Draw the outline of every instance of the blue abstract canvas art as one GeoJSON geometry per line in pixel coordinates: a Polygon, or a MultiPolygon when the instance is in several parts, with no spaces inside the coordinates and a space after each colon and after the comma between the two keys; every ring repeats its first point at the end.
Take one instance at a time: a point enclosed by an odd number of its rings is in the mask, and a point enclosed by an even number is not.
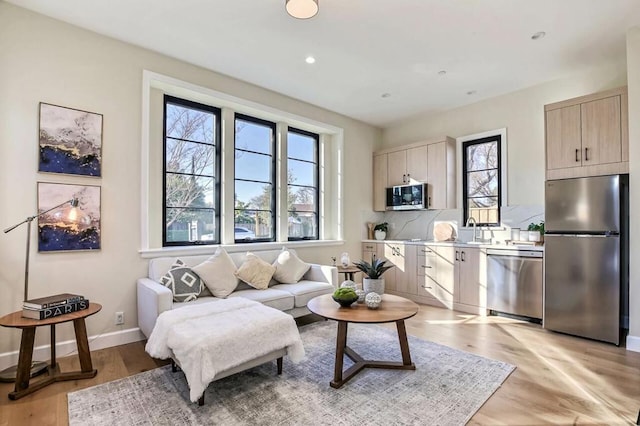
{"type": "Polygon", "coordinates": [[[52,105],[40,102],[39,159],[39,172],[45,172],[92,176],[101,177],[101,157],[103,116],[100,114],[52,105]]]}
{"type": "Polygon", "coordinates": [[[38,211],[43,212],[57,205],[74,198],[78,198],[78,207],[73,207],[68,204],[44,214],[38,218],[38,252],[82,250],[99,250],[101,246],[100,206],[101,188],[97,186],[63,184],[38,182],[38,211]]]}

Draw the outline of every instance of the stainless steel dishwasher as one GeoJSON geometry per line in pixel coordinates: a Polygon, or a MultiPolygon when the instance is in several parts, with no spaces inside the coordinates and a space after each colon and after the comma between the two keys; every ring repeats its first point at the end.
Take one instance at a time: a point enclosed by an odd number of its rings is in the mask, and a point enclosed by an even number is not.
{"type": "Polygon", "coordinates": [[[487,309],[494,311],[542,320],[543,310],[543,253],[539,251],[513,248],[515,249],[487,249],[487,309]]]}

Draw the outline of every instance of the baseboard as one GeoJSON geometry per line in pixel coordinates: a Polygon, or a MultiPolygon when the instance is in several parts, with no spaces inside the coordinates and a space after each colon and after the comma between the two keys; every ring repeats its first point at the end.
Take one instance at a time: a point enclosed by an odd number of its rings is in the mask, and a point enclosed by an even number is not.
{"type": "MultiPolygon", "coordinates": [[[[146,339],[138,327],[129,329],[108,333],[88,337],[90,349],[95,350],[131,343],[146,339]]],[[[78,353],[77,352],[76,341],[75,339],[56,343],[56,358],[60,358],[78,353]]],[[[17,364],[19,351],[13,351],[0,354],[0,371],[17,364]]],[[[33,360],[45,361],[49,361],[50,357],[50,345],[43,345],[34,348],[33,356],[33,360]]]]}
{"type": "Polygon", "coordinates": [[[640,352],[640,337],[628,335],[626,339],[626,349],[630,351],[639,352],[640,352]]]}

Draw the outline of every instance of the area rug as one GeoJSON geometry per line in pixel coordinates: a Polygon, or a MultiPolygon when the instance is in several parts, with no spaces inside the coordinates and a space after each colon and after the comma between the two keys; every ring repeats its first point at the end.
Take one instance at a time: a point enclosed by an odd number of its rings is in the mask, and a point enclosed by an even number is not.
{"type": "MultiPolygon", "coordinates": [[[[515,369],[513,365],[489,359],[409,336],[409,342],[412,359],[416,366],[416,371],[365,369],[338,390],[328,386],[333,374],[337,327],[335,322],[323,321],[301,327],[300,331],[306,352],[306,359],[294,365],[285,358],[283,375],[277,376],[275,361],[214,382],[205,391],[205,406],[189,402],[189,391],[183,372],[174,373],[167,366],[68,394],[69,425],[360,425],[464,425],[515,369]]],[[[396,331],[373,325],[349,324],[348,345],[367,359],[384,360],[402,360],[396,331]]],[[[345,369],[352,363],[345,356],[345,369]]]]}

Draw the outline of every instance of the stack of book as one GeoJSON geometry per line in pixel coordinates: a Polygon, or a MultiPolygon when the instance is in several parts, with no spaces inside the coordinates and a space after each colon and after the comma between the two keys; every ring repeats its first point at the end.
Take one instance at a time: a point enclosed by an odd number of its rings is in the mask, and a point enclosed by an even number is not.
{"type": "Polygon", "coordinates": [[[82,296],[74,294],[64,293],[51,296],[24,301],[22,316],[26,318],[41,320],[89,308],[89,301],[82,296]]]}

